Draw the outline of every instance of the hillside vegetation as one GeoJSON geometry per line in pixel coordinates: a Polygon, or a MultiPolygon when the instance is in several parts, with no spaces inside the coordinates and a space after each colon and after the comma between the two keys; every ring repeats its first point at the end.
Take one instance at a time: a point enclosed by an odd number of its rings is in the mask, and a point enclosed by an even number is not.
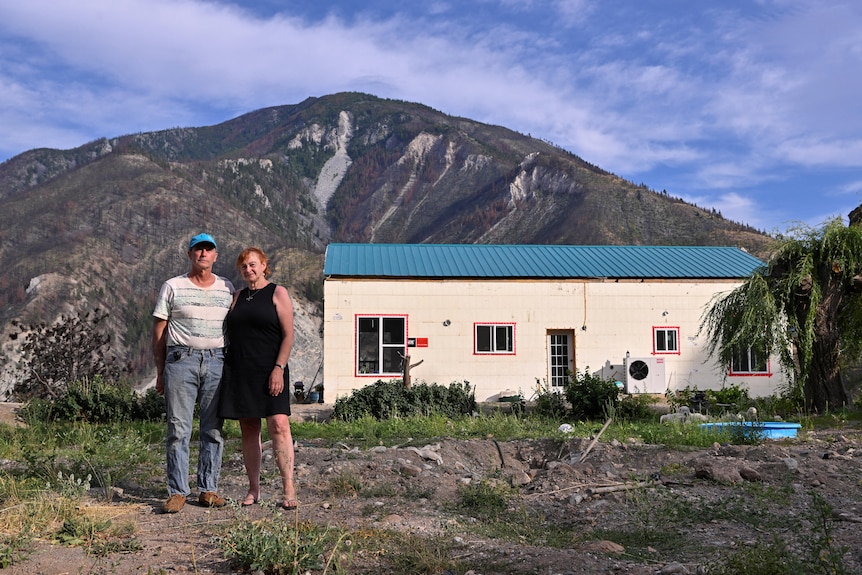
{"type": "Polygon", "coordinates": [[[733,245],[765,257],[771,240],[767,235],[661,192],[628,182],[552,144],[500,127],[449,116],[422,105],[353,93],[342,93],[252,112],[215,126],[173,129],[101,139],[72,150],[34,149],[0,164],[0,291],[0,398],[21,375],[11,321],[52,322],[63,313],[84,313],[95,306],[109,311],[113,352],[132,367],[131,377],[144,382],[152,367],[149,352],[150,313],[161,281],[186,271],[185,247],[190,236],[205,229],[219,239],[220,257],[216,270],[242,286],[232,262],[242,248],[254,244],[269,252],[276,272],[272,280],[288,285],[297,307],[298,344],[291,365],[293,379],[313,380],[323,357],[320,330],[323,254],[328,242],[619,244],[652,245],[733,245]]]}

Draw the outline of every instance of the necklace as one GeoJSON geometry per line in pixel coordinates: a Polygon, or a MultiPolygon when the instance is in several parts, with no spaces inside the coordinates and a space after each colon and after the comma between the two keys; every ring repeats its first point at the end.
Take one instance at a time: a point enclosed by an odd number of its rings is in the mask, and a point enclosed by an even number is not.
{"type": "Polygon", "coordinates": [[[262,288],[255,289],[253,293],[251,288],[248,288],[248,295],[245,299],[247,300],[245,301],[252,301],[257,294],[262,288]]]}

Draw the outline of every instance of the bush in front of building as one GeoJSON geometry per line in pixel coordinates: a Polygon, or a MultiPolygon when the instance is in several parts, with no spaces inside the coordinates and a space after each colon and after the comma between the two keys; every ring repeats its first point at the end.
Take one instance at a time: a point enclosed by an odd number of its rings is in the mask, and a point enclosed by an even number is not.
{"type": "Polygon", "coordinates": [[[636,395],[625,395],[621,397],[618,409],[616,413],[616,418],[631,421],[648,421],[656,419],[658,413],[655,408],[660,399],[650,394],[636,395]]]}
{"type": "Polygon", "coordinates": [[[564,392],[566,398],[571,406],[571,413],[574,418],[581,421],[605,419],[608,415],[617,411],[620,405],[620,391],[614,381],[605,379],[590,373],[588,366],[584,371],[578,370],[571,374],[569,382],[565,387],[564,392]]]}
{"type": "Polygon", "coordinates": [[[369,416],[379,420],[388,418],[438,414],[450,417],[472,414],[476,410],[475,389],[466,381],[462,383],[454,382],[447,387],[435,384],[419,384],[408,387],[400,380],[378,381],[373,384],[354,390],[349,396],[336,399],[332,414],[332,418],[344,421],[353,421],[369,416]]]}

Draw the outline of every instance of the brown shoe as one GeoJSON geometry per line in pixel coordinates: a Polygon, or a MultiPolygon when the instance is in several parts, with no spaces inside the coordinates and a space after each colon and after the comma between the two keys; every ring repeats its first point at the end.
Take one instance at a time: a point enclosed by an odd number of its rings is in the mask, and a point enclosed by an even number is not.
{"type": "Polygon", "coordinates": [[[199,504],[205,507],[210,507],[214,508],[226,506],[226,499],[220,496],[214,492],[202,492],[199,497],[199,504]]]}
{"type": "Polygon", "coordinates": [[[164,504],[162,509],[164,513],[176,513],[180,511],[183,507],[186,502],[186,496],[181,494],[173,494],[164,504]]]}

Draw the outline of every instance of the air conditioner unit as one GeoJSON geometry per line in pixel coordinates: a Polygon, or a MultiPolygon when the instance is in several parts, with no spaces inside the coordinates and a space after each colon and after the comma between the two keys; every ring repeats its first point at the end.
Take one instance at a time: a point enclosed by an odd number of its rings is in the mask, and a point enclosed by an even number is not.
{"type": "Polygon", "coordinates": [[[666,392],[665,361],[664,357],[627,357],[625,361],[626,391],[631,394],[640,393],[662,394],[666,392]]]}

